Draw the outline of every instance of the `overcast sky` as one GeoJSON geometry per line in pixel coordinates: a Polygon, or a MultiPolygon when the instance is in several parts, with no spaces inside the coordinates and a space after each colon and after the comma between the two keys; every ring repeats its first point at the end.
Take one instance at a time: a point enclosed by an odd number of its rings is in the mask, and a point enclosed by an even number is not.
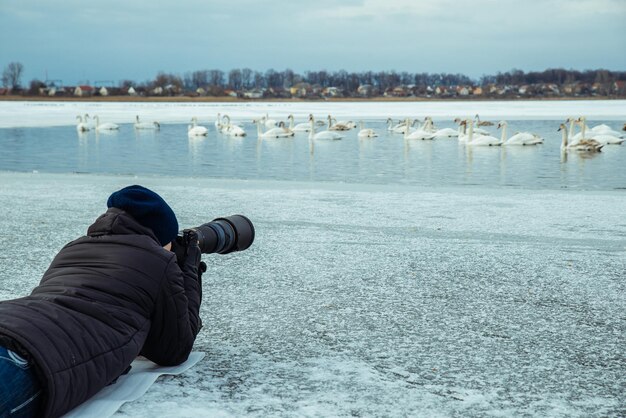
{"type": "Polygon", "coordinates": [[[260,71],[290,68],[297,72],[320,69],[357,71],[382,70],[464,73],[474,78],[516,68],[527,71],[555,68],[626,70],[626,0],[348,0],[344,1],[212,0],[157,1],[153,0],[0,0],[0,67],[16,60],[24,65],[23,85],[34,78],[62,80],[66,85],[82,82],[133,80],[146,82],[161,71],[183,75],[187,72],[217,68],[225,71],[247,67],[260,71]]]}

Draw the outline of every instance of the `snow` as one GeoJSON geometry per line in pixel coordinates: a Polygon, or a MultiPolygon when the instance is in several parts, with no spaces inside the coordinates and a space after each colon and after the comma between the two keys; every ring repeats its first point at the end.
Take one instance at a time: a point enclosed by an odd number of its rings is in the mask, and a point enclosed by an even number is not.
{"type": "Polygon", "coordinates": [[[212,103],[202,102],[180,103],[144,102],[94,102],[84,101],[66,102],[0,101],[0,128],[54,126],[74,125],[78,114],[98,114],[102,121],[118,123],[133,123],[138,113],[143,121],[157,120],[162,123],[188,123],[194,115],[201,121],[215,121],[217,113],[227,113],[234,119],[238,118],[253,119],[269,113],[272,117],[284,118],[292,113],[299,120],[304,120],[311,112],[317,117],[332,114],[336,117],[368,119],[417,117],[432,116],[434,120],[473,116],[478,113],[482,119],[535,120],[562,120],[572,116],[586,115],[589,122],[597,119],[624,121],[626,117],[626,100],[514,101],[455,101],[393,102],[289,102],[228,102],[212,103]]]}
{"type": "MultiPolygon", "coordinates": [[[[193,226],[223,215],[243,213],[256,225],[256,241],[248,251],[223,256],[204,255],[210,270],[204,275],[202,315],[204,326],[193,349],[208,353],[204,360],[184,375],[159,379],[139,401],[125,404],[115,416],[147,417],[384,416],[623,416],[626,411],[626,346],[626,283],[623,276],[626,263],[626,195],[620,191],[582,191],[430,187],[143,176],[18,173],[0,172],[0,241],[1,247],[0,298],[25,296],[38,281],[56,252],[67,242],[83,234],[89,225],[104,209],[109,193],[129,184],[142,184],[159,192],[175,209],[181,226],[193,226]]],[[[611,116],[600,106],[604,118],[611,116]]]]}

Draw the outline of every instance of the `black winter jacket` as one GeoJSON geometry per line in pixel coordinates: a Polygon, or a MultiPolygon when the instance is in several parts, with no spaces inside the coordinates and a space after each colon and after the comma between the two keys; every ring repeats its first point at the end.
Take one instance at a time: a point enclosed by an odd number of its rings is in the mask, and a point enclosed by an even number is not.
{"type": "Polygon", "coordinates": [[[40,415],[47,417],[60,416],[92,396],[123,373],[139,354],[161,365],[178,365],[187,359],[201,325],[199,317],[201,290],[197,274],[200,253],[197,246],[192,247],[182,270],[177,264],[175,254],[162,248],[152,231],[144,227],[122,210],[111,208],[88,229],[88,235],[66,245],[58,254],[30,296],[0,303],[0,343],[25,355],[34,361],[45,394],[40,415]]]}

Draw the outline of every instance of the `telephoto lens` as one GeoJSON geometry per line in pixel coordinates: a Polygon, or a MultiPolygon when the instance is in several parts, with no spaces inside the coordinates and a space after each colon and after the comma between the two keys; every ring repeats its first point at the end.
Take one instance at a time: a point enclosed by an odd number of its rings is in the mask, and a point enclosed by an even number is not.
{"type": "Polygon", "coordinates": [[[253,243],[255,235],[255,230],[251,221],[246,217],[242,215],[233,215],[227,217],[217,218],[212,221],[194,228],[198,236],[198,243],[202,253],[206,254],[211,253],[226,254],[247,249],[253,243]]]}

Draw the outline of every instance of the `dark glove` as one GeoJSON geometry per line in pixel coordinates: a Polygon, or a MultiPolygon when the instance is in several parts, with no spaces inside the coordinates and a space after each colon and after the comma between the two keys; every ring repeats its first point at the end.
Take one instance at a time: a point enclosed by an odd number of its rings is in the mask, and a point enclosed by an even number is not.
{"type": "Polygon", "coordinates": [[[197,233],[193,230],[184,230],[182,235],[177,236],[172,245],[172,251],[176,254],[178,266],[184,271],[190,269],[195,272],[199,271],[201,252],[198,243],[198,238],[197,233]]]}

